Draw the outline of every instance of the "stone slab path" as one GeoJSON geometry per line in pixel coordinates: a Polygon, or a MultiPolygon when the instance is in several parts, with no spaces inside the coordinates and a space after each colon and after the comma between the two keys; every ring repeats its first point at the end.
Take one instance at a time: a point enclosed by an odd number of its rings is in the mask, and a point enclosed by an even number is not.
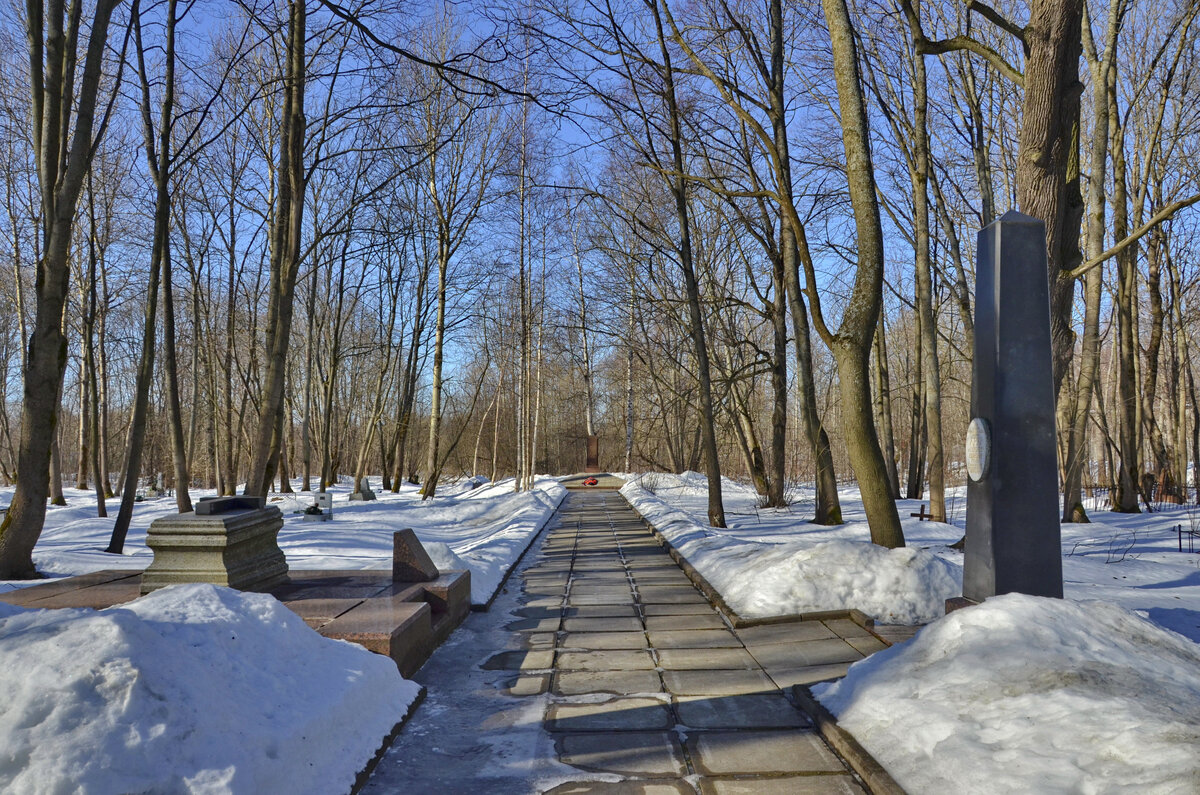
{"type": "Polygon", "coordinates": [[[365,792],[586,793],[862,793],[862,785],[787,698],[791,686],[842,675],[850,663],[886,646],[850,619],[796,622],[733,630],[683,573],[620,495],[610,491],[571,492],[562,505],[557,521],[527,557],[489,613],[472,615],[416,676],[430,692],[368,783],[365,792]]]}

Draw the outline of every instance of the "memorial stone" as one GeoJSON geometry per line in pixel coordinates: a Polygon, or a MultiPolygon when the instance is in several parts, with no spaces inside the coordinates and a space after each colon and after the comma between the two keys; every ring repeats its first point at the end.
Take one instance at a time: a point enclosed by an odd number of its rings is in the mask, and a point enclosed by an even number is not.
{"type": "Polygon", "coordinates": [[[438,579],[439,571],[411,528],[407,528],[393,533],[393,581],[412,583],[419,582],[430,582],[438,579]]]}
{"type": "Polygon", "coordinates": [[[1013,592],[1052,597],[1062,597],[1062,565],[1059,517],[1055,419],[1045,232],[1042,221],[1011,211],[979,232],[976,288],[974,369],[967,449],[968,485],[963,597],[969,602],[980,602],[990,596],[1013,592]]]}
{"type": "Polygon", "coordinates": [[[360,490],[351,493],[349,497],[350,501],[371,501],[376,500],[376,495],[370,487],[368,481],[364,478],[361,483],[360,490]]]}

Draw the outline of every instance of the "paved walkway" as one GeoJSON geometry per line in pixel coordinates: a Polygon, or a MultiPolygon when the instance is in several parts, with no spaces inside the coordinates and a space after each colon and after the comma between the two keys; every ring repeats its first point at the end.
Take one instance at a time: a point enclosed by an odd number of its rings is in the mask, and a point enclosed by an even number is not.
{"type": "Polygon", "coordinates": [[[556,523],[525,561],[489,614],[473,614],[417,675],[430,693],[372,777],[366,791],[614,793],[861,793],[861,785],[786,697],[791,685],[841,675],[849,663],[885,646],[849,619],[769,625],[733,631],[668,555],[618,493],[595,490],[567,495],[556,523]]]}

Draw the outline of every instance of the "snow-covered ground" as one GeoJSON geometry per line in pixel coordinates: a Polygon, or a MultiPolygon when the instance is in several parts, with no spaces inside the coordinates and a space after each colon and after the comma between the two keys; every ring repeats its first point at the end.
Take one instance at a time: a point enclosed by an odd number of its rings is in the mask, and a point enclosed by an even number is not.
{"type": "MultiPolygon", "coordinates": [[[[752,617],[839,608],[859,608],[882,622],[930,621],[943,614],[945,597],[961,594],[962,554],[948,547],[965,533],[965,489],[951,489],[950,524],[912,519],[923,503],[916,499],[897,502],[908,546],[906,550],[889,552],[869,546],[869,530],[857,488],[843,488],[839,493],[845,524],[829,528],[812,524],[811,488],[799,491],[800,501],[789,509],[755,509],[757,497],[751,488],[728,480],[722,484],[728,530],[707,527],[707,480],[700,473],[656,474],[641,482],[654,488],[651,495],[631,480],[621,492],[674,543],[737,612],[752,617]]],[[[1189,529],[1193,518],[1200,523],[1200,512],[1180,506],[1149,514],[1117,514],[1100,510],[1091,511],[1092,523],[1062,525],[1064,585],[1068,598],[1102,600],[1139,612],[1160,625],[1200,642],[1200,554],[1179,553],[1176,525],[1189,529]]]]}
{"type": "Polygon", "coordinates": [[[1102,602],[1006,595],[954,613],[923,629],[913,640],[878,653],[852,666],[844,680],[814,688],[814,693],[907,791],[924,795],[975,793],[1197,793],[1200,785],[1200,646],[1119,606],[1102,602]]]}
{"type": "MultiPolygon", "coordinates": [[[[511,479],[492,484],[469,481],[445,485],[434,499],[422,501],[416,487],[406,483],[398,494],[376,490],[376,502],[349,502],[350,482],[330,487],[334,502],[334,520],[327,522],[305,522],[298,512],[312,504],[312,494],[272,495],[267,500],[282,510],[285,521],[277,539],[292,569],[391,569],[393,531],[412,527],[440,568],[470,568],[473,603],[487,603],[512,565],[558,506],[567,491],[552,478],[538,478],[535,491],[514,493],[511,479]]],[[[49,506],[45,527],[33,554],[39,571],[48,576],[72,576],[99,570],[145,568],[154,556],[144,542],[151,521],[177,512],[174,497],[164,496],[136,504],[123,556],[105,553],[114,520],[96,517],[95,493],[65,489],[68,506],[49,506]]],[[[13,487],[0,488],[0,504],[9,504],[13,487]]],[[[32,584],[25,582],[0,582],[0,591],[32,584]]],[[[107,501],[110,518],[116,516],[119,498],[107,501]]],[[[192,499],[213,495],[213,491],[193,490],[192,499]]]]}
{"type": "Polygon", "coordinates": [[[87,609],[35,610],[0,604],[0,783],[0,792],[75,792],[269,792],[314,793],[346,792],[394,725],[403,718],[421,688],[400,677],[392,660],[349,643],[323,639],[273,597],[206,585],[170,586],[130,604],[99,611],[87,609]]]}
{"type": "MultiPolygon", "coordinates": [[[[419,686],[400,677],[392,660],[345,642],[324,639],[272,597],[203,585],[169,587],[131,603],[104,610],[28,610],[0,604],[0,786],[2,792],[344,792],[419,693],[419,686]]],[[[469,568],[474,603],[486,603],[567,493],[557,481],[543,477],[531,493],[513,493],[511,482],[467,481],[446,486],[434,500],[422,501],[413,485],[368,503],[348,502],[349,484],[334,487],[334,520],[306,523],[298,512],[312,503],[311,495],[272,497],[286,518],[278,539],[292,569],[391,569],[393,531],[411,526],[441,568],[469,568]]],[[[113,520],[96,518],[94,494],[67,489],[66,507],[50,507],[34,559],[41,573],[62,577],[113,568],[144,568],[153,558],[144,540],[151,521],[176,511],[173,496],[138,502],[123,556],[104,553],[113,520]]],[[[0,583],[0,591],[35,583],[0,583]]],[[[11,489],[0,491],[0,502],[11,500],[11,489]]],[[[114,517],[118,500],[107,505],[114,517]]]]}

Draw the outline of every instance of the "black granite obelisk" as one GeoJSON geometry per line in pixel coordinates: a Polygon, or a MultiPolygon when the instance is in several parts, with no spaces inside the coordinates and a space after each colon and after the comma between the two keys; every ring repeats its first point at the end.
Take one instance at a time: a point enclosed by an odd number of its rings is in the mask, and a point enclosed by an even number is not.
{"type": "Polygon", "coordinates": [[[1052,597],[1062,597],[1062,560],[1058,506],[1058,479],[1045,229],[1042,221],[1012,210],[979,232],[976,283],[974,372],[971,403],[972,419],[968,442],[967,524],[963,592],[966,599],[978,603],[990,596],[1013,592],[1052,597]]]}

